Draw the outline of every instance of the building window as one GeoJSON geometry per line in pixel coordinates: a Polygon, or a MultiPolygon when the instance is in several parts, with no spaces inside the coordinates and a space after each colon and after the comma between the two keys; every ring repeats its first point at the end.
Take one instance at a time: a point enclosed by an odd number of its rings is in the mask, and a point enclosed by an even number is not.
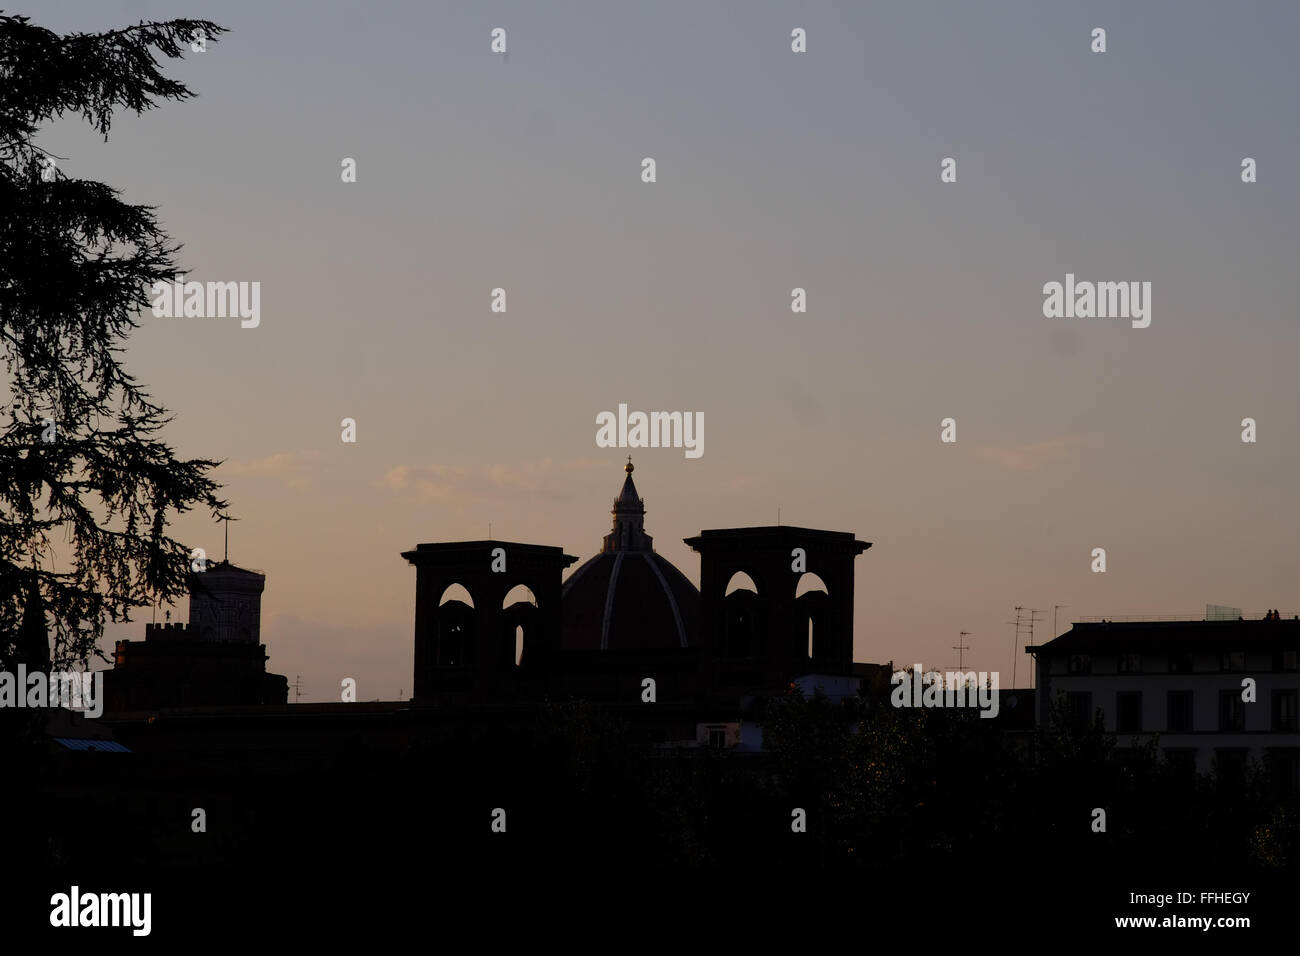
{"type": "Polygon", "coordinates": [[[1169,691],[1167,698],[1168,705],[1167,724],[1167,733],[1184,733],[1193,731],[1193,691],[1169,691]]]}
{"type": "Polygon", "coordinates": [[[1273,731],[1278,732],[1295,732],[1297,728],[1297,708],[1298,694],[1296,690],[1275,690],[1272,695],[1273,709],[1273,731]]]}
{"type": "Polygon", "coordinates": [[[1240,690],[1222,690],[1219,695],[1219,731],[1224,732],[1238,732],[1244,730],[1244,717],[1245,709],[1240,690]]]}
{"type": "Polygon", "coordinates": [[[1300,749],[1292,748],[1269,748],[1266,754],[1266,761],[1272,785],[1278,795],[1288,795],[1300,792],[1300,749]]]}
{"type": "Polygon", "coordinates": [[[1081,655],[1070,655],[1068,662],[1068,673],[1073,674],[1087,674],[1091,673],[1091,655],[1079,654],[1081,655]]]}
{"type": "Polygon", "coordinates": [[[726,745],[726,734],[725,729],[710,729],[708,739],[709,743],[709,747],[716,749],[724,749],[726,745]]]}
{"type": "Polygon", "coordinates": [[[1119,673],[1139,673],[1141,669],[1141,658],[1140,654],[1134,653],[1125,653],[1119,655],[1117,663],[1117,669],[1119,673]]]}
{"type": "Polygon", "coordinates": [[[1215,775],[1222,783],[1239,783],[1244,780],[1247,763],[1247,750],[1243,748],[1216,748],[1215,753],[1214,769],[1215,775]]]}
{"type": "Polygon", "coordinates": [[[1274,658],[1273,667],[1275,671],[1279,671],[1292,672],[1300,669],[1300,654],[1295,650],[1283,650],[1274,652],[1274,658]]]}
{"type": "Polygon", "coordinates": [[[1168,766],[1179,772],[1190,774],[1194,773],[1196,769],[1196,760],[1197,752],[1196,748],[1166,748],[1163,753],[1168,766]]]}
{"type": "Polygon", "coordinates": [[[1087,728],[1092,722],[1093,717],[1092,706],[1092,696],[1090,692],[1072,692],[1067,694],[1067,714],[1069,722],[1077,728],[1087,728]]]}
{"type": "Polygon", "coordinates": [[[1169,673],[1188,673],[1192,671],[1191,655],[1187,653],[1172,653],[1169,658],[1169,673]]]}
{"type": "Polygon", "coordinates": [[[1230,672],[1240,672],[1246,670],[1245,657],[1245,651],[1229,651],[1221,653],[1220,668],[1221,671],[1230,672]]]}
{"type": "Polygon", "coordinates": [[[1144,772],[1145,752],[1143,748],[1136,747],[1120,746],[1113,751],[1113,758],[1120,766],[1130,766],[1134,768],[1134,772],[1144,772]]]}
{"type": "Polygon", "coordinates": [[[1140,733],[1142,729],[1142,693],[1137,691],[1117,693],[1116,698],[1116,730],[1120,733],[1140,733]]]}

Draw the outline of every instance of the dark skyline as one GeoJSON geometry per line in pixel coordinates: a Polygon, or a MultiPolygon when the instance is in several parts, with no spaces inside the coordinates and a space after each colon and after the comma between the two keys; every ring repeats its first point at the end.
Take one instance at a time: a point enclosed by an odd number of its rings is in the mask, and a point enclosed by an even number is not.
{"type": "MultiPolygon", "coordinates": [[[[218,472],[233,506],[232,557],[271,574],[265,631],[285,669],[323,700],[346,672],[373,698],[407,689],[411,575],[393,555],[417,542],[498,537],[552,543],[586,559],[599,544],[611,472],[634,450],[662,554],[694,580],[698,565],[681,540],[702,528],[776,523],[850,529],[878,545],[858,570],[857,656],[946,662],[962,630],[978,668],[1010,671],[1014,606],[1072,615],[1198,614],[1208,602],[1254,609],[1296,605],[1292,489],[1299,396],[1289,363],[1300,347],[1289,280],[1299,214],[1292,8],[1266,5],[1226,18],[1211,4],[1096,4],[1089,7],[781,4],[499,6],[393,3],[371,8],[226,2],[218,15],[232,33],[174,66],[199,98],[121,121],[107,145],[70,120],[41,133],[68,172],[121,185],[130,201],[155,203],[184,248],[189,280],[261,282],[261,321],[146,317],[130,344],[129,367],[178,413],[171,432],[181,447],[227,460],[218,472]],[[1087,281],[1151,281],[1152,323],[1044,317],[1042,287],[1070,274],[1087,281]],[[598,448],[596,415],[619,406],[704,413],[706,450],[598,448]],[[493,27],[508,29],[508,59],[489,51],[493,27]],[[1108,28],[1108,52],[1090,52],[1090,29],[1108,28]],[[790,30],[808,29],[808,52],[790,52],[790,30]],[[1092,548],[1107,548],[1107,573],[1090,573],[1092,548]],[[1240,182],[1242,157],[1258,161],[1258,182],[1240,182]],[[640,182],[643,157],[657,158],[658,182],[640,182]],[[808,313],[791,313],[791,289],[806,289],[808,313]],[[957,182],[940,182],[943,158],[957,159],[957,182]],[[1258,422],[1258,442],[1240,442],[1244,417],[1258,422]],[[340,163],[357,159],[357,183],[341,182],[340,163]],[[346,417],[357,420],[357,443],[339,441],[346,417]],[[507,312],[490,311],[494,288],[507,290],[507,312]],[[956,444],[939,441],[947,417],[957,420],[956,444]]],[[[160,13],[152,4],[36,4],[31,14],[53,30],[101,29],[160,13]]],[[[177,531],[219,556],[222,528],[187,514],[177,531]]],[[[138,623],[109,635],[138,640],[138,623]]]]}
{"type": "Polygon", "coordinates": [[[176,14],[153,0],[37,2],[24,20],[0,15],[1,384],[10,394],[0,446],[0,646],[6,665],[54,690],[79,681],[55,673],[96,649],[109,667],[94,711],[0,694],[12,856],[36,875],[8,897],[16,918],[64,936],[71,908],[139,890],[161,938],[291,939],[336,920],[375,941],[420,922],[432,944],[525,928],[587,932],[600,894],[620,896],[621,939],[693,918],[734,946],[737,923],[875,939],[889,920],[928,940],[932,924],[1050,946],[1212,891],[1180,916],[1245,916],[1274,927],[1300,854],[1300,566],[1296,554],[1300,326],[1291,279],[1300,245],[1299,8],[1174,1],[1078,5],[818,2],[498,3],[223,0],[203,18],[65,40],[176,14]],[[522,914],[555,894],[569,907],[542,924],[522,914]]]}

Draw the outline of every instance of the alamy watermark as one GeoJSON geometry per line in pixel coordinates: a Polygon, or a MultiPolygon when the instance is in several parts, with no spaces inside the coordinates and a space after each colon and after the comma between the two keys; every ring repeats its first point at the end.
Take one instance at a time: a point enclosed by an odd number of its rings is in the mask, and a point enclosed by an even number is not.
{"type": "Polygon", "coordinates": [[[240,317],[242,328],[257,328],[260,323],[260,282],[184,282],[184,274],[178,274],[173,282],[153,282],[151,289],[153,316],[158,317],[188,317],[211,318],[240,317]]]}
{"type": "Polygon", "coordinates": [[[685,448],[685,458],[696,459],[703,455],[703,412],[654,411],[649,413],[638,411],[628,412],[628,405],[620,403],[617,414],[610,411],[601,411],[596,417],[596,445],[602,448],[658,448],[662,447],[685,448]]]}
{"type": "Polygon", "coordinates": [[[151,931],[151,893],[82,893],[77,885],[72,885],[68,893],[56,893],[51,896],[50,924],[54,927],[131,927],[134,936],[148,936],[151,931]]]}
{"type": "Polygon", "coordinates": [[[932,708],[979,707],[981,718],[995,718],[999,711],[999,672],[947,672],[929,671],[923,673],[921,664],[916,663],[911,670],[894,671],[890,683],[897,685],[891,694],[891,704],[896,708],[932,708]]]}
{"type": "Polygon", "coordinates": [[[0,670],[0,707],[23,707],[36,708],[59,707],[83,712],[85,717],[98,718],[103,714],[103,671],[53,671],[48,674],[40,671],[28,672],[25,664],[19,664],[16,674],[0,670]]]}
{"type": "Polygon", "coordinates": [[[1050,318],[1129,318],[1133,328],[1147,328],[1151,321],[1151,281],[1093,282],[1087,281],[1076,282],[1074,273],[1067,273],[1065,284],[1054,281],[1044,284],[1042,291],[1044,296],[1043,315],[1050,318]]]}

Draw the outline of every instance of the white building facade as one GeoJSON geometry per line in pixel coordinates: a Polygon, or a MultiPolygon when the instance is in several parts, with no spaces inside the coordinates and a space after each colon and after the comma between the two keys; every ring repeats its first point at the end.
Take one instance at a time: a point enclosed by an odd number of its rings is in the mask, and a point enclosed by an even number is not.
{"type": "Polygon", "coordinates": [[[1036,658],[1039,726],[1050,720],[1050,707],[1062,705],[1073,721],[1090,721],[1099,710],[1105,731],[1115,735],[1118,748],[1156,739],[1163,758],[1203,773],[1238,774],[1250,760],[1263,764],[1282,788],[1295,792],[1300,786],[1300,620],[1270,618],[1249,620],[1166,621],[1075,623],[1070,631],[1045,644],[1027,648],[1036,658]]]}

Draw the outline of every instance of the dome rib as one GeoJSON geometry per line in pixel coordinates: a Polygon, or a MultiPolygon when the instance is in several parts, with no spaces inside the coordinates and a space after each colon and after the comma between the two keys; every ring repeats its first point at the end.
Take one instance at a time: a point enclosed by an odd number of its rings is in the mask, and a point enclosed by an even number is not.
{"type": "Polygon", "coordinates": [[[608,584],[602,622],[601,641],[601,650],[607,650],[609,633],[611,622],[615,591],[622,563],[626,553],[621,551],[616,553],[615,559],[608,584]]]}
{"type": "Polygon", "coordinates": [[[653,571],[669,601],[679,637],[680,645],[684,648],[688,647],[685,629],[677,601],[661,570],[658,565],[653,559],[651,553],[642,553],[653,571]]]}

